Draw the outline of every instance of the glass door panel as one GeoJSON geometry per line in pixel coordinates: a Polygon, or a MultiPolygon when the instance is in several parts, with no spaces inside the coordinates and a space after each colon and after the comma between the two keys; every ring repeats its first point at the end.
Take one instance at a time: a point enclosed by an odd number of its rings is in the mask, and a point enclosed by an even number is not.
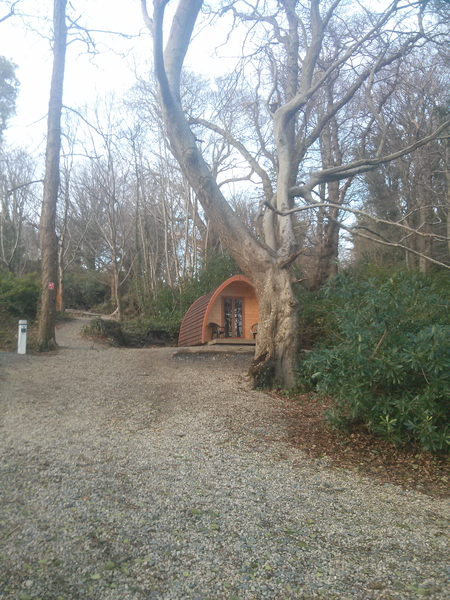
{"type": "Polygon", "coordinates": [[[224,308],[224,338],[239,338],[243,337],[243,298],[225,298],[223,306],[224,308]]]}
{"type": "Polygon", "coordinates": [[[243,313],[242,309],[243,307],[243,303],[242,299],[234,299],[234,337],[240,338],[242,337],[243,323],[243,313]]]}
{"type": "Polygon", "coordinates": [[[224,301],[224,330],[225,328],[224,337],[227,338],[233,336],[233,320],[232,315],[233,317],[232,306],[232,299],[225,298],[224,301]]]}

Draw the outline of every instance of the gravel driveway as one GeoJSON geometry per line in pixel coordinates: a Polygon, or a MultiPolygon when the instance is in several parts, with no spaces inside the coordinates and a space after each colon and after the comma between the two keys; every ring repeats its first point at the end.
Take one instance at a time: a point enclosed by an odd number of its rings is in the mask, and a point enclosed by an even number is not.
{"type": "Polygon", "coordinates": [[[119,349],[102,346],[79,337],[78,330],[86,323],[79,319],[60,328],[57,338],[62,348],[58,353],[41,356],[0,355],[0,413],[1,419],[0,598],[53,600],[244,599],[295,599],[450,598],[449,503],[414,491],[406,491],[333,468],[325,460],[311,460],[287,444],[283,402],[249,389],[245,377],[248,356],[228,354],[174,355],[174,349],[119,349]]]}

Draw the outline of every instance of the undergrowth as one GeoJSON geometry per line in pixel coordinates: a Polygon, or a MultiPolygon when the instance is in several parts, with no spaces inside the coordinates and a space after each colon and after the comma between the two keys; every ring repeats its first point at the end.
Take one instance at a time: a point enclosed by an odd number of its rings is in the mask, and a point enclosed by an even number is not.
{"type": "Polygon", "coordinates": [[[303,383],[312,383],[318,392],[333,397],[333,407],[328,413],[328,421],[336,427],[344,428],[351,423],[364,422],[370,431],[398,444],[410,442],[418,443],[424,450],[449,453],[450,449],[450,287],[448,278],[428,278],[408,273],[399,273],[388,277],[375,277],[365,280],[350,276],[338,277],[325,293],[325,299],[328,304],[335,302],[336,306],[330,317],[335,325],[334,335],[326,338],[311,351],[302,363],[301,376],[303,383]]]}

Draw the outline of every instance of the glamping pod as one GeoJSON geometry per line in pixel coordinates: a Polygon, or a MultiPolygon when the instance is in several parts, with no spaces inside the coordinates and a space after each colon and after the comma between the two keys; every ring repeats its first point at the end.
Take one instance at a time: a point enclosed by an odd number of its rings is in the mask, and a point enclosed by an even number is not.
{"type": "Polygon", "coordinates": [[[215,290],[197,299],[188,310],[181,325],[178,342],[178,346],[192,346],[210,343],[253,343],[257,334],[258,312],[258,306],[254,289],[249,280],[244,275],[237,275],[228,279],[215,290]]]}

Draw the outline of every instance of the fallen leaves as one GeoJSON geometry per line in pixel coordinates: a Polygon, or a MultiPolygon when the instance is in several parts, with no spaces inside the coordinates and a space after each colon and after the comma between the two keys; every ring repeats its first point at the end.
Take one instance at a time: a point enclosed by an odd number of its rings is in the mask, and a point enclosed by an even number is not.
{"type": "Polygon", "coordinates": [[[397,448],[391,443],[375,437],[363,425],[355,426],[347,433],[332,430],[325,421],[324,414],[330,403],[325,399],[318,399],[310,394],[304,394],[293,398],[280,397],[285,403],[285,417],[288,422],[288,440],[294,446],[300,448],[312,457],[317,458],[328,457],[333,465],[342,468],[357,470],[385,483],[391,483],[410,489],[415,489],[430,495],[446,498],[450,497],[450,457],[433,455],[413,447],[407,448],[397,448]]]}

